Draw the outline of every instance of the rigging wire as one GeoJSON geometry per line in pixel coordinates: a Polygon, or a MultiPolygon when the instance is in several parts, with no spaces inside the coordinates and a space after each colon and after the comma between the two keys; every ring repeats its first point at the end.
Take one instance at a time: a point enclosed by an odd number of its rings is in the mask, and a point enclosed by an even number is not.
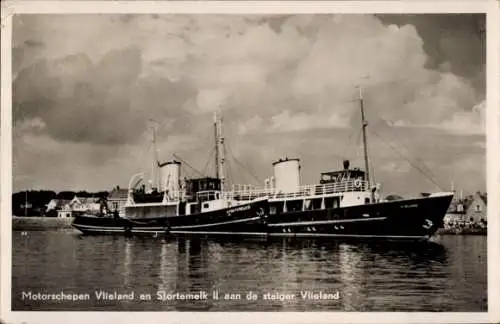
{"type": "Polygon", "coordinates": [[[206,163],[201,171],[203,173],[207,175],[210,174],[207,172],[212,170],[211,169],[207,170],[207,168],[209,165],[211,159],[214,154],[216,149],[215,148],[211,148],[213,149],[211,150],[208,158],[207,159],[206,163]]]}
{"type": "Polygon", "coordinates": [[[226,141],[225,145],[228,149],[229,152],[236,163],[241,166],[243,170],[244,170],[256,181],[258,185],[260,182],[259,178],[253,174],[249,167],[238,161],[227,141],[226,141]]]}
{"type": "Polygon", "coordinates": [[[373,166],[373,162],[369,165],[371,165],[370,172],[372,180],[372,183],[376,184],[374,183],[376,183],[375,174],[375,168],[373,166]]]}
{"type": "Polygon", "coordinates": [[[226,162],[228,172],[227,173],[228,177],[227,178],[228,182],[227,180],[227,185],[232,184],[230,185],[234,185],[234,180],[232,172],[229,161],[227,161],[227,164],[226,162]]]}
{"type": "Polygon", "coordinates": [[[441,190],[443,190],[441,186],[435,182],[431,176],[429,175],[423,170],[414,164],[413,164],[411,160],[408,159],[392,145],[384,140],[378,133],[372,130],[369,131],[372,133],[388,146],[395,152],[401,156],[404,159],[412,166],[423,175],[426,177],[441,190]]]}
{"type": "Polygon", "coordinates": [[[173,155],[174,157],[179,159],[183,163],[186,165],[193,171],[199,175],[203,177],[204,175],[199,171],[195,168],[193,167],[188,163],[176,154],[174,152],[173,155]]]}
{"type": "MultiPolygon", "coordinates": [[[[349,153],[348,149],[350,149],[351,145],[351,140],[354,134],[355,134],[354,131],[351,131],[348,138],[346,142],[343,151],[342,149],[342,153],[344,157],[349,153]]],[[[353,117],[354,119],[354,116],[353,117]]]]}
{"type": "MultiPolygon", "coordinates": [[[[352,147],[353,146],[351,141],[354,134],[355,134],[354,131],[352,131],[349,136],[342,152],[342,158],[344,159],[350,156],[350,152],[352,147]]],[[[356,144],[357,140],[356,139],[354,143],[356,144]]],[[[359,132],[358,135],[356,136],[359,136],[359,132]]],[[[340,161],[339,162],[340,164],[340,161]]]]}
{"type": "MultiPolygon", "coordinates": [[[[411,151],[408,147],[402,140],[397,137],[399,137],[394,131],[391,127],[388,127],[389,130],[399,143],[401,143],[405,149],[409,152],[411,152],[411,151]]],[[[417,157],[412,157],[421,164],[420,166],[433,176],[435,176],[432,171],[422,160],[417,157]]],[[[382,121],[387,125],[390,125],[394,123],[390,120],[387,120],[383,117],[382,117],[380,113],[375,110],[370,110],[370,112],[372,112],[382,121]]]]}
{"type": "MultiPolygon", "coordinates": [[[[239,175],[242,179],[242,183],[245,184],[249,183],[248,179],[247,178],[247,177],[244,172],[240,172],[239,174],[238,172],[239,175]]],[[[233,153],[232,152],[231,150],[230,153],[231,151],[231,156],[235,161],[236,163],[236,160],[233,153]]],[[[229,159],[228,160],[229,162],[229,159]]]]}
{"type": "Polygon", "coordinates": [[[359,146],[360,142],[361,144],[362,127],[360,127],[357,134],[356,139],[356,141],[355,142],[358,147],[358,151],[356,155],[356,157],[363,156],[363,154],[359,154],[359,150],[361,149],[362,151],[362,147],[359,146]]]}

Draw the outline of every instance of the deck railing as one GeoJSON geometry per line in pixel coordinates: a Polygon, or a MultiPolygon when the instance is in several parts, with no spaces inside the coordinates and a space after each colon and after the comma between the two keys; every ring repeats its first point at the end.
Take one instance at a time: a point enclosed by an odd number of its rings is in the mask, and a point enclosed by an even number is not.
{"type": "MultiPolygon", "coordinates": [[[[285,192],[274,187],[259,188],[246,185],[233,185],[233,190],[221,192],[220,198],[224,199],[245,201],[259,198],[282,199],[311,197],[320,197],[337,193],[352,192],[364,192],[370,190],[369,182],[358,180],[351,180],[333,183],[306,185],[298,187],[297,190],[290,192],[285,192]]],[[[174,202],[182,201],[189,198],[184,190],[167,192],[167,202],[174,202]]],[[[134,205],[134,202],[128,202],[127,205],[134,205]]]]}
{"type": "Polygon", "coordinates": [[[284,192],[273,187],[261,188],[257,188],[246,185],[234,185],[232,191],[227,191],[223,193],[223,197],[228,199],[243,200],[252,200],[257,198],[268,197],[273,199],[306,197],[321,196],[338,193],[347,192],[357,192],[370,190],[370,186],[367,181],[355,180],[350,180],[341,182],[300,186],[298,189],[292,192],[284,192]]]}

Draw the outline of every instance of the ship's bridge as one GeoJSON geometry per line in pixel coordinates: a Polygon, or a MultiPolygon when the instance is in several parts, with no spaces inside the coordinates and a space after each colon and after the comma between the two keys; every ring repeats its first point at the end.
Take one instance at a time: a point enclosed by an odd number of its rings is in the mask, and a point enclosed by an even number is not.
{"type": "Polygon", "coordinates": [[[365,172],[361,170],[355,168],[353,169],[321,173],[320,184],[332,183],[336,183],[354,180],[359,179],[364,181],[365,176],[365,172]]]}
{"type": "Polygon", "coordinates": [[[347,159],[344,163],[344,169],[335,171],[321,173],[320,184],[334,183],[338,183],[352,181],[359,179],[361,181],[365,179],[365,171],[361,170],[358,168],[350,168],[350,164],[347,159]]]}
{"type": "Polygon", "coordinates": [[[216,178],[208,177],[202,177],[204,178],[186,179],[185,183],[186,187],[186,195],[192,199],[196,199],[200,198],[208,200],[212,200],[215,196],[215,192],[220,192],[221,188],[221,183],[220,179],[216,178]]]}

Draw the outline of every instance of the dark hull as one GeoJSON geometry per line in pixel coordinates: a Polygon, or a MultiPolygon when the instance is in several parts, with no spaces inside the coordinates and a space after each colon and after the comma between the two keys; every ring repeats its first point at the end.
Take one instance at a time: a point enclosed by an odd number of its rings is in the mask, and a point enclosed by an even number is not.
{"type": "Polygon", "coordinates": [[[200,233],[209,232],[222,232],[235,231],[242,234],[254,231],[265,224],[265,215],[267,215],[269,210],[269,205],[267,200],[259,201],[221,210],[190,215],[137,219],[118,218],[87,216],[76,216],[73,221],[72,226],[85,234],[102,235],[164,235],[173,234],[184,231],[200,233]]]}
{"type": "Polygon", "coordinates": [[[230,216],[226,216],[226,212],[215,212],[211,215],[206,214],[198,215],[132,221],[124,219],[115,219],[76,217],[73,226],[85,233],[100,234],[140,234],[157,235],[161,234],[202,235],[241,235],[264,236],[305,237],[313,238],[320,237],[367,239],[424,240],[432,236],[442,225],[444,217],[452,199],[452,195],[429,197],[339,208],[280,213],[273,215],[268,214],[268,201],[253,205],[250,211],[237,212],[230,216]],[[260,208],[266,211],[264,215],[257,215],[260,208]]]}
{"type": "Polygon", "coordinates": [[[291,212],[275,215],[269,218],[269,235],[305,237],[321,237],[364,238],[370,239],[379,238],[401,240],[424,240],[430,238],[443,224],[443,219],[452,199],[452,195],[421,198],[355,206],[342,208],[309,211],[291,212]]]}

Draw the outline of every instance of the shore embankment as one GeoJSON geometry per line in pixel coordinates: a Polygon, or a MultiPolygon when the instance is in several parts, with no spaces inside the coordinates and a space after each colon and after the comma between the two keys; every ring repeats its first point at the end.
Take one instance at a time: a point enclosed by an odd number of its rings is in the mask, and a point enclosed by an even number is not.
{"type": "Polygon", "coordinates": [[[487,235],[487,229],[485,228],[458,228],[451,227],[447,228],[440,228],[436,233],[436,235],[487,235]]]}
{"type": "Polygon", "coordinates": [[[72,229],[71,224],[72,218],[41,217],[26,217],[12,216],[12,230],[18,231],[33,230],[43,230],[72,229]]]}

